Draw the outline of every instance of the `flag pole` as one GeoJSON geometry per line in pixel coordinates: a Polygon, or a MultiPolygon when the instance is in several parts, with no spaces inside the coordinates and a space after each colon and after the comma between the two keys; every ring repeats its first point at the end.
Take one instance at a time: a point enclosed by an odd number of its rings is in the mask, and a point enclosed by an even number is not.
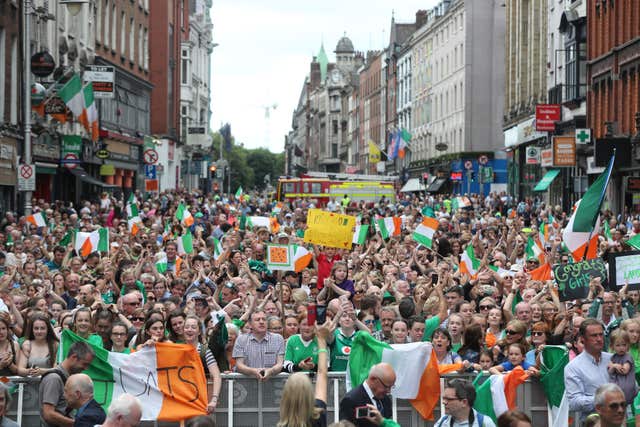
{"type": "Polygon", "coordinates": [[[607,174],[606,181],[599,199],[598,208],[594,215],[595,215],[591,223],[592,225],[587,242],[587,244],[581,261],[585,261],[587,256],[592,237],[596,222],[600,213],[601,206],[603,202],[606,191],[608,186],[616,155],[616,148],[613,148],[613,153],[608,166],[607,170],[607,174]]]}

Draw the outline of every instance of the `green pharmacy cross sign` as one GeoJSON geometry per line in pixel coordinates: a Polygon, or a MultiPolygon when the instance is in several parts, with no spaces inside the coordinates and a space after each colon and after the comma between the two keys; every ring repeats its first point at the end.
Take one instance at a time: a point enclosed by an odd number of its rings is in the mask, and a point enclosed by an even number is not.
{"type": "Polygon", "coordinates": [[[577,129],[576,132],[576,142],[579,144],[587,144],[590,142],[591,138],[591,134],[590,129],[577,129]]]}

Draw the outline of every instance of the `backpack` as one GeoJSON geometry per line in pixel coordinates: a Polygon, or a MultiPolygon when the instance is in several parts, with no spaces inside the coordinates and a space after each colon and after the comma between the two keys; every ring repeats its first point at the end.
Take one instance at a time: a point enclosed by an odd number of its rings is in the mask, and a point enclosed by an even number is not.
{"type": "MultiPolygon", "coordinates": [[[[478,412],[476,412],[477,417],[476,419],[479,427],[483,427],[484,417],[484,415],[478,412]]],[[[435,427],[444,427],[444,422],[450,420],[450,416],[447,416],[441,420],[435,427]]]]}
{"type": "Polygon", "coordinates": [[[49,370],[41,376],[40,383],[47,376],[51,374],[55,374],[59,375],[62,380],[63,384],[66,384],[67,378],[68,380],[68,375],[62,370],[58,367],[52,368],[54,369],[49,370]]]}

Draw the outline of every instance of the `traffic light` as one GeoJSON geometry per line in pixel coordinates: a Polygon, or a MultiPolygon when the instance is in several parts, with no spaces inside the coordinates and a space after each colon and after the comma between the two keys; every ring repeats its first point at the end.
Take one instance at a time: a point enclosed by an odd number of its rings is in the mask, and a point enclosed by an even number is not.
{"type": "Polygon", "coordinates": [[[217,166],[215,164],[211,164],[213,165],[210,165],[209,169],[212,174],[216,174],[215,173],[217,169],[217,166]]]}

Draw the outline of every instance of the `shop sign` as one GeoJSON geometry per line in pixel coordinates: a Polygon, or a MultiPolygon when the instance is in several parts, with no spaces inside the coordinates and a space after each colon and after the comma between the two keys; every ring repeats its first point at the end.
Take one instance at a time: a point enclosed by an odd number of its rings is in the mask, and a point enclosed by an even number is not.
{"type": "Polygon", "coordinates": [[[561,121],[561,106],[558,104],[537,104],[536,107],[536,131],[555,131],[555,122],[561,121]]]}
{"type": "Polygon", "coordinates": [[[45,114],[53,115],[54,114],[60,114],[67,115],[67,106],[61,98],[54,96],[47,101],[44,106],[45,110],[45,114]]]}
{"type": "Polygon", "coordinates": [[[540,151],[540,159],[541,159],[540,163],[542,167],[552,167],[553,165],[553,149],[549,148],[550,149],[544,149],[540,151]]]}
{"type": "Polygon", "coordinates": [[[44,51],[33,54],[31,58],[30,65],[31,72],[35,75],[39,77],[45,77],[51,74],[54,70],[56,65],[54,59],[51,54],[45,51],[44,51]]]}
{"type": "Polygon", "coordinates": [[[628,177],[627,186],[627,190],[630,191],[640,191],[640,177],[628,177]]]}
{"type": "Polygon", "coordinates": [[[573,167],[576,163],[576,153],[575,136],[555,136],[553,139],[553,167],[573,167]]]}
{"type": "Polygon", "coordinates": [[[98,99],[113,98],[114,96],[114,85],[115,67],[109,66],[87,65],[83,75],[83,80],[86,82],[91,82],[93,87],[94,97],[98,99]]]}
{"type": "Polygon", "coordinates": [[[540,151],[539,147],[531,146],[526,148],[526,164],[531,165],[535,165],[539,164],[540,151]]]}

